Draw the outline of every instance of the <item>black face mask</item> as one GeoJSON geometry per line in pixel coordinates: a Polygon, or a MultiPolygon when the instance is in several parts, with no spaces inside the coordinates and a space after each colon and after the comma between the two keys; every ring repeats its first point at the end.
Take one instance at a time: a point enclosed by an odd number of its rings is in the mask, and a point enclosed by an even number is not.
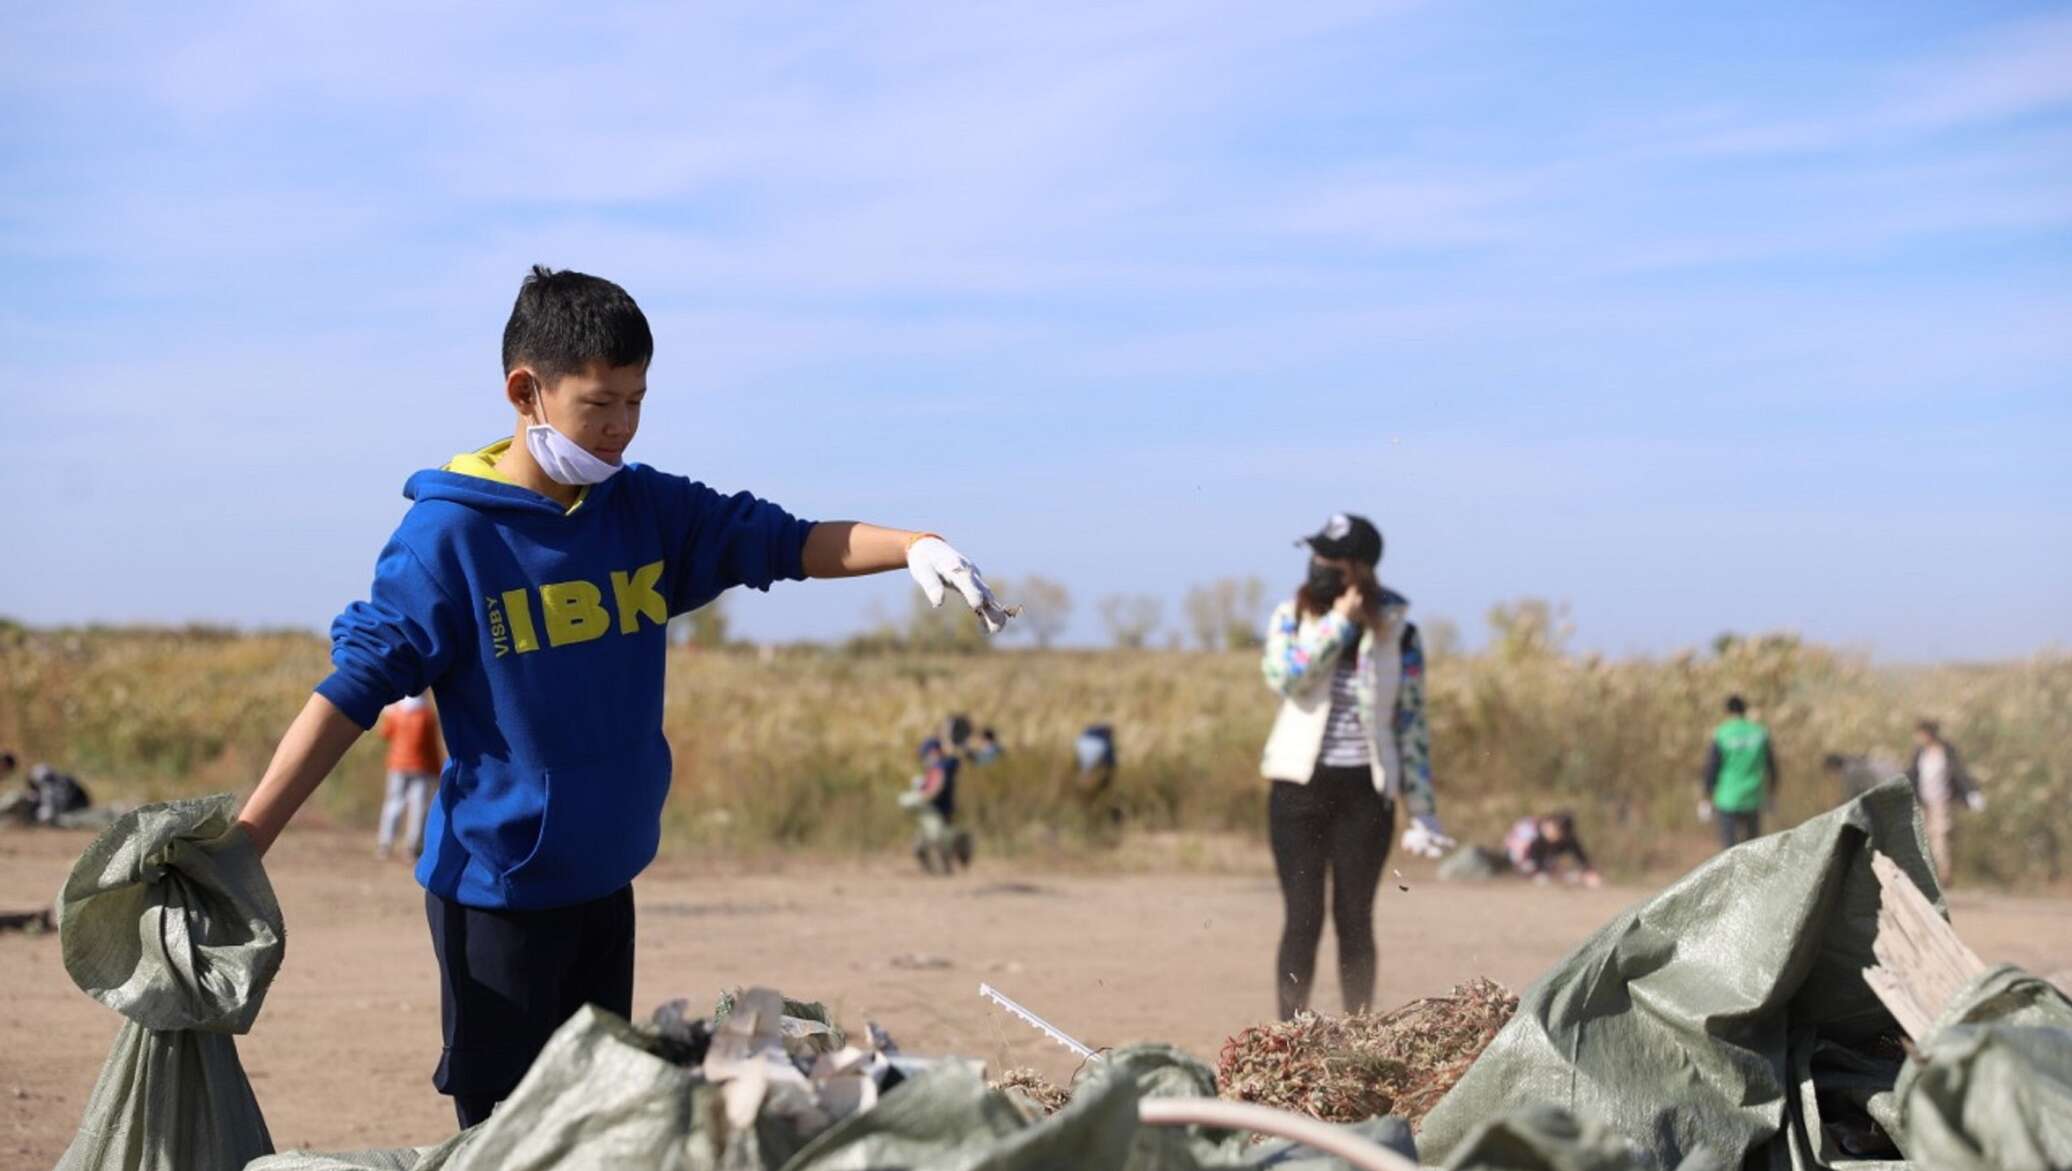
{"type": "Polygon", "coordinates": [[[1306,584],[1312,595],[1327,601],[1334,600],[1346,590],[1348,584],[1345,572],[1339,567],[1318,563],[1311,563],[1306,584]]]}

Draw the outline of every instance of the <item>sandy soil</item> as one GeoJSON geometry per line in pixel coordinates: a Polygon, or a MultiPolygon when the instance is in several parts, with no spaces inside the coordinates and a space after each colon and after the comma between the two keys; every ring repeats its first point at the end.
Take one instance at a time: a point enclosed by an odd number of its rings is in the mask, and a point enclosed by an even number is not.
{"type": "MultiPolygon", "coordinates": [[[[847,1024],[877,1019],[912,1053],[957,1052],[1068,1077],[1074,1060],[977,998],[978,982],[990,981],[1090,1044],[1169,1040],[1212,1062],[1225,1036],[1271,1015],[1270,955],[1281,921],[1277,890],[1263,856],[1236,874],[1070,875],[987,861],[957,880],[926,879],[898,863],[795,865],[741,875],[678,859],[661,862],[637,883],[641,932],[636,1001],[641,1010],[680,995],[706,1006],[723,987],[760,982],[831,1004],[847,1024]]],[[[374,861],[361,835],[298,828],[270,861],[290,928],[287,958],[257,1027],[239,1046],[278,1146],[332,1149],[433,1143],[453,1131],[452,1112],[428,1082],[440,1043],[435,972],[418,890],[401,864],[374,861]]],[[[1482,974],[1519,989],[1644,891],[1439,885],[1424,864],[1406,865],[1380,899],[1381,1004],[1393,1005],[1482,974]]],[[[63,971],[56,936],[0,935],[0,1167],[49,1168],[69,1141],[119,1019],[77,991],[63,971]]],[[[1958,893],[1952,901],[1955,923],[1979,953],[2048,973],[2072,967],[2072,902],[1958,893]]],[[[86,834],[0,832],[0,911],[31,908],[58,889],[86,834]]],[[[1338,1004],[1329,942],[1320,963],[1319,1006],[1338,1004]]]]}

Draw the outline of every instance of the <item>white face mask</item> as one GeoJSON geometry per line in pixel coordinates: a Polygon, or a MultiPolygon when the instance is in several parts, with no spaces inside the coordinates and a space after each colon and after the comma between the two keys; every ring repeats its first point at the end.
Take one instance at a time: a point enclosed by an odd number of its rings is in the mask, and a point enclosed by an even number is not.
{"type": "Polygon", "coordinates": [[[534,461],[549,478],[563,485],[584,486],[600,483],[621,470],[623,465],[610,463],[598,458],[545,421],[544,395],[535,380],[534,397],[542,422],[529,425],[526,430],[526,446],[534,461]]]}

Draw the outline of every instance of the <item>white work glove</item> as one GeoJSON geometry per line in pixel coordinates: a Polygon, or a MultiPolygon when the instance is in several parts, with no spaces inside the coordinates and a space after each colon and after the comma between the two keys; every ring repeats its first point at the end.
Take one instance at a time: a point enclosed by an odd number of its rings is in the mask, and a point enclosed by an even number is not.
{"type": "Polygon", "coordinates": [[[1965,802],[1969,810],[1973,812],[1984,812],[1987,803],[1983,793],[1977,790],[1971,790],[1965,794],[1965,802]]]}
{"type": "Polygon", "coordinates": [[[1711,823],[1714,813],[1714,805],[1708,800],[1701,800],[1697,805],[1697,818],[1702,823],[1711,823]]]}
{"type": "Polygon", "coordinates": [[[998,604],[975,565],[939,537],[925,536],[909,545],[907,552],[908,569],[931,605],[939,608],[945,597],[945,584],[957,591],[985,625],[989,633],[998,633],[1012,615],[1012,611],[998,604]]]}
{"type": "Polygon", "coordinates": [[[1435,815],[1421,815],[1414,818],[1412,823],[1404,832],[1401,839],[1402,848],[1411,854],[1432,859],[1440,858],[1457,845],[1455,840],[1445,835],[1435,815]]]}

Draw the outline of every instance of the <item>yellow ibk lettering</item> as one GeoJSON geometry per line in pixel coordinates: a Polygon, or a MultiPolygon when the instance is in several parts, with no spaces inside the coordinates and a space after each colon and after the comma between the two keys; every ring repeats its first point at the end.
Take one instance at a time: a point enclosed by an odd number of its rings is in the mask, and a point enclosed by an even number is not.
{"type": "Polygon", "coordinates": [[[506,591],[502,594],[506,619],[511,630],[513,647],[518,654],[537,650],[540,645],[534,628],[528,591],[520,589],[506,591]]]}
{"type": "Polygon", "coordinates": [[[593,583],[581,580],[539,586],[549,645],[558,647],[592,640],[606,634],[611,618],[601,605],[602,591],[593,583]]]}
{"type": "MultiPolygon", "coordinates": [[[[613,613],[604,607],[601,587],[589,581],[574,580],[537,586],[548,646],[557,647],[590,641],[603,636],[613,624],[613,613]]],[[[642,617],[654,626],[667,626],[669,606],[659,589],[666,561],[658,560],[633,570],[610,572],[610,585],[618,629],[622,634],[638,634],[643,628],[642,617]]],[[[542,644],[532,609],[531,589],[512,589],[487,598],[487,627],[496,656],[539,650],[542,644]]]]}
{"type": "Polygon", "coordinates": [[[622,571],[612,571],[611,584],[621,634],[635,634],[640,628],[639,618],[644,615],[657,625],[666,625],[668,618],[666,602],[656,589],[665,563],[659,559],[634,571],[630,576],[622,571]]]}

